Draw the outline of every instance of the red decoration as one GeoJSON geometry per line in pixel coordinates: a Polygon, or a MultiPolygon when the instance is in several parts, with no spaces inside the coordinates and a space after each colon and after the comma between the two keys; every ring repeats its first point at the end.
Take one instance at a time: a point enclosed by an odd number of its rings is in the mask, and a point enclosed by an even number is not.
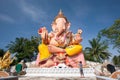
{"type": "Polygon", "coordinates": [[[42,29],[41,27],[38,31],[38,33],[42,33],[42,29]]]}

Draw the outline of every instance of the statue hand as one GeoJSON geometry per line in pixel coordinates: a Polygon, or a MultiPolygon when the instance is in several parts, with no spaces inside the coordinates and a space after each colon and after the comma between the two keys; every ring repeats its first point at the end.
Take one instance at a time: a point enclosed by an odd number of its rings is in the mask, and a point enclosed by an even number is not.
{"type": "Polygon", "coordinates": [[[78,29],[77,33],[80,34],[82,34],[82,30],[80,29],[78,29]]]}

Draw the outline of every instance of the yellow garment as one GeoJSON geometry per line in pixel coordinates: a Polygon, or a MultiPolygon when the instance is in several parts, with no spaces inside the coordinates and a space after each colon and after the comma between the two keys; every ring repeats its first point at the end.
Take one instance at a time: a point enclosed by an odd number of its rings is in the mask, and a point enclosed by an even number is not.
{"type": "Polygon", "coordinates": [[[78,54],[81,52],[82,52],[82,45],[71,45],[67,47],[66,48],[65,50],[68,55],[71,56],[78,54]]]}
{"type": "Polygon", "coordinates": [[[52,56],[51,55],[51,54],[48,49],[48,46],[42,43],[42,44],[39,45],[38,48],[40,56],[40,61],[42,61],[47,59],[52,56]]]}

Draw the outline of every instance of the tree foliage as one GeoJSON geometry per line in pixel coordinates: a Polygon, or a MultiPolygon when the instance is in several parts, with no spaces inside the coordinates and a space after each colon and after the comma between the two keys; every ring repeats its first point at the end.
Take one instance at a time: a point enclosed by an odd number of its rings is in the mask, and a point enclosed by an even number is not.
{"type": "Polygon", "coordinates": [[[109,59],[110,55],[110,54],[107,50],[108,48],[107,43],[105,41],[101,42],[100,43],[100,38],[92,38],[94,39],[90,40],[89,39],[90,47],[86,47],[84,51],[86,60],[88,60],[98,62],[102,62],[104,61],[102,60],[109,59]]]}
{"type": "Polygon", "coordinates": [[[37,37],[33,37],[33,35],[30,40],[26,38],[20,37],[22,38],[16,38],[15,41],[11,41],[9,45],[8,43],[8,46],[6,46],[10,51],[11,53],[15,54],[16,52],[16,55],[15,55],[17,58],[16,63],[17,63],[22,60],[25,59],[28,61],[31,61],[32,57],[33,57],[35,52],[38,53],[38,49],[37,51],[38,47],[37,49],[39,43],[39,39],[37,37]]]}
{"type": "Polygon", "coordinates": [[[6,52],[2,49],[0,49],[0,57],[2,57],[5,53],[6,52]]]}
{"type": "Polygon", "coordinates": [[[115,21],[113,25],[100,31],[100,35],[103,37],[105,37],[108,42],[109,40],[109,43],[114,45],[115,46],[113,47],[118,49],[118,52],[120,52],[120,19],[119,19],[115,21]]]}
{"type": "Polygon", "coordinates": [[[118,56],[115,55],[112,59],[112,62],[115,64],[113,65],[120,66],[120,55],[118,56]]]}

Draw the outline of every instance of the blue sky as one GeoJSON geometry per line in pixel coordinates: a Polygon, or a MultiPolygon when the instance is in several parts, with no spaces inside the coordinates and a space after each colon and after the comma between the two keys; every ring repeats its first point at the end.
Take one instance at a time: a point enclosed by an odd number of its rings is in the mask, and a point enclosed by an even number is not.
{"type": "MultiPolygon", "coordinates": [[[[89,46],[88,40],[92,40],[91,39],[96,37],[96,36],[100,30],[111,26],[114,22],[115,20],[120,18],[120,0],[0,0],[0,48],[5,49],[6,49],[5,46],[11,42],[9,41],[15,41],[15,38],[18,37],[22,37],[29,38],[32,36],[38,36],[37,31],[41,26],[46,26],[49,31],[51,31],[51,24],[54,18],[58,13],[61,8],[64,14],[70,22],[71,23],[71,27],[70,28],[73,33],[77,32],[77,29],[80,28],[83,30],[83,35],[82,33],[83,40],[81,44],[85,47],[89,46]]],[[[117,54],[115,50],[110,49],[109,48],[110,52],[117,54]]]]}

